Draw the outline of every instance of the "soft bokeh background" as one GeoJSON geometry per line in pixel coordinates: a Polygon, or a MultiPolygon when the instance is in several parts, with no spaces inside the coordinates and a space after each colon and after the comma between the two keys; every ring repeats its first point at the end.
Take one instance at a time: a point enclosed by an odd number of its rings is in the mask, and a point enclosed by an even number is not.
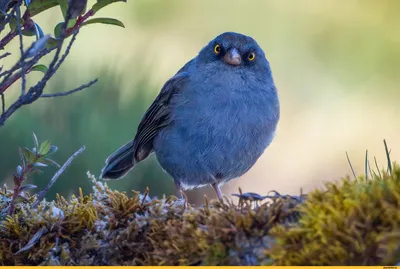
{"type": "MultiPolygon", "coordinates": [[[[375,1],[371,0],[327,1],[305,0],[293,1],[241,0],[132,0],[127,3],[117,3],[106,8],[98,15],[118,18],[126,24],[126,29],[103,25],[95,25],[82,29],[69,58],[47,89],[52,92],[71,89],[96,77],[100,79],[99,83],[89,89],[67,97],[40,100],[14,114],[0,130],[0,182],[11,184],[11,176],[18,162],[18,146],[33,146],[31,132],[36,132],[40,140],[47,139],[59,146],[60,150],[54,157],[61,164],[82,145],[86,145],[86,151],[77,158],[49,192],[48,198],[52,199],[58,193],[69,195],[76,192],[79,185],[89,192],[91,187],[86,175],[88,170],[98,176],[106,157],[122,144],[133,138],[142,115],[155,97],[164,82],[189,60],[210,40],[223,31],[237,31],[253,36],[264,49],[272,67],[281,102],[281,117],[276,138],[254,168],[241,178],[230,182],[223,187],[224,194],[236,192],[239,185],[246,192],[266,193],[270,190],[297,195],[301,188],[306,192],[329,180],[334,180],[351,173],[344,153],[348,151],[357,174],[363,173],[365,149],[383,165],[385,161],[382,139],[386,138],[392,150],[392,159],[400,159],[400,125],[398,118],[400,111],[400,30],[399,1],[375,1]]],[[[136,168],[123,181],[109,182],[109,186],[127,191],[134,189],[142,191],[149,185],[152,195],[173,194],[174,186],[169,177],[164,174],[153,156],[136,168]]],[[[61,20],[60,10],[55,8],[38,18],[40,25],[48,32],[52,32],[52,25],[61,20]]],[[[42,189],[56,170],[48,167],[45,173],[30,180],[42,189]]],[[[204,194],[215,197],[210,187],[188,192],[192,201],[201,202],[204,194]]],[[[7,103],[13,101],[19,90],[18,85],[7,92],[7,103]]],[[[18,44],[15,39],[12,44],[17,56],[18,44]]],[[[31,75],[29,81],[34,82],[38,75],[31,75]]],[[[13,63],[9,58],[4,64],[13,63]]]]}

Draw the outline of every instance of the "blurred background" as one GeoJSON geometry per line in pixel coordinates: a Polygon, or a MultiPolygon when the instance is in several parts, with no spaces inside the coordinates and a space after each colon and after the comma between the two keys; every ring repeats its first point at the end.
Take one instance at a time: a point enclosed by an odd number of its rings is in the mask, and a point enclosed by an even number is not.
{"type": "MultiPolygon", "coordinates": [[[[46,139],[59,146],[59,151],[52,157],[61,164],[83,145],[87,145],[84,153],[77,157],[47,195],[47,199],[53,199],[57,193],[67,196],[77,192],[79,186],[86,192],[91,191],[91,184],[86,175],[87,170],[98,176],[107,156],[134,136],[141,117],[158,93],[164,82],[169,78],[215,36],[226,31],[237,31],[254,37],[265,51],[271,65],[281,102],[281,117],[276,138],[255,166],[246,175],[223,186],[224,194],[237,193],[239,185],[245,193],[249,191],[265,194],[272,189],[284,194],[299,194],[300,188],[306,193],[327,181],[336,180],[351,173],[345,154],[347,150],[357,175],[364,173],[365,149],[369,150],[370,157],[376,156],[382,167],[386,163],[383,139],[388,141],[393,160],[400,160],[400,124],[398,117],[400,110],[400,15],[400,1],[375,1],[371,0],[327,1],[303,0],[296,1],[238,0],[168,0],[132,0],[127,3],[117,3],[103,9],[97,16],[118,18],[126,25],[125,29],[107,25],[92,25],[82,29],[67,61],[51,81],[47,90],[53,92],[69,90],[97,77],[100,81],[90,88],[72,95],[55,99],[42,99],[19,110],[0,129],[0,182],[12,187],[12,174],[19,163],[18,147],[33,147],[32,132],[42,141],[46,139]]],[[[124,180],[108,182],[110,187],[129,192],[133,189],[143,191],[147,185],[153,195],[174,194],[174,184],[158,165],[154,155],[130,172],[124,180]]],[[[46,32],[52,33],[54,25],[62,19],[60,8],[54,8],[36,19],[46,32]]],[[[32,178],[28,182],[43,188],[54,174],[56,168],[44,168],[45,173],[32,178]]],[[[210,187],[187,192],[191,202],[202,202],[204,195],[216,198],[210,187]]],[[[6,102],[10,105],[19,93],[19,83],[7,91],[6,102]]],[[[1,61],[6,65],[12,64],[18,55],[18,39],[9,45],[14,51],[14,56],[1,61]]],[[[27,83],[34,83],[41,74],[31,74],[27,83]]]]}

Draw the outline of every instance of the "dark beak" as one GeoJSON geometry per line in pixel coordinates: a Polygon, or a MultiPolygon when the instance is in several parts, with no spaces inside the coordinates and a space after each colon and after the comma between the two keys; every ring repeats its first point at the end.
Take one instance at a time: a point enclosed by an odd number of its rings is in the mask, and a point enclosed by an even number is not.
{"type": "Polygon", "coordinates": [[[233,48],[227,52],[223,58],[224,61],[228,64],[232,65],[237,66],[241,64],[241,57],[237,49],[233,48]]]}

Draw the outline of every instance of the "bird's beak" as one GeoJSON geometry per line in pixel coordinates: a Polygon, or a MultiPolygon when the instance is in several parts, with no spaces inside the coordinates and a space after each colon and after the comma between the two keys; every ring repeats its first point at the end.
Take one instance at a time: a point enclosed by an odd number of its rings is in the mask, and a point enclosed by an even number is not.
{"type": "Polygon", "coordinates": [[[228,64],[236,66],[240,65],[242,60],[241,61],[241,57],[237,49],[233,48],[227,52],[223,58],[224,61],[228,64]]]}

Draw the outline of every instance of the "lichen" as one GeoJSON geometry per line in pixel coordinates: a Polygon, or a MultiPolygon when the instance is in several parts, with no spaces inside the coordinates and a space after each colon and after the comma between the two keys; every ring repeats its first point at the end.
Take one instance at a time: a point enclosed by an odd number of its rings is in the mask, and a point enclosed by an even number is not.
{"type": "MultiPolygon", "coordinates": [[[[144,194],[134,191],[129,196],[123,192],[112,190],[89,174],[93,187],[93,193],[84,196],[80,188],[78,197],[72,196],[70,200],[58,195],[55,201],[40,203],[36,209],[30,207],[34,199],[17,204],[14,216],[7,216],[0,224],[1,233],[0,264],[5,265],[181,265],[258,264],[268,261],[268,257],[264,254],[264,249],[273,243],[268,234],[269,230],[276,224],[296,221],[298,217],[295,207],[300,202],[296,199],[284,198],[275,199],[255,207],[250,203],[242,201],[237,205],[229,201],[222,202],[205,200],[205,205],[199,208],[187,207],[183,201],[173,196],[160,199],[151,198],[148,189],[144,194]]],[[[7,199],[3,199],[2,207],[7,207],[7,199]]],[[[6,196],[12,196],[10,190],[5,190],[6,196]]]]}

